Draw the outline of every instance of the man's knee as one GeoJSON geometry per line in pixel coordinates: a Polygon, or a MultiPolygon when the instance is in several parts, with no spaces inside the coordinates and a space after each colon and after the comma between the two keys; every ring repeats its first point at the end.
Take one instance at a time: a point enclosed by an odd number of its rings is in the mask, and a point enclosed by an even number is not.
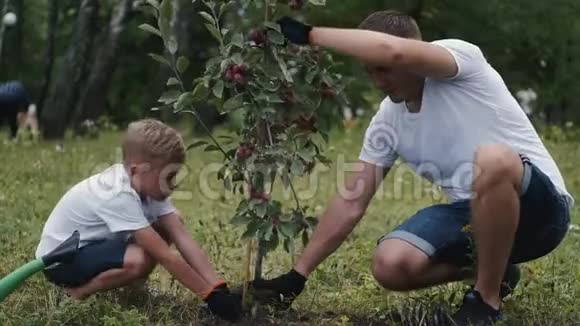
{"type": "Polygon", "coordinates": [[[155,266],[155,261],[141,248],[135,245],[130,245],[127,249],[123,266],[127,271],[134,279],[138,279],[147,277],[153,270],[155,266]]]}
{"type": "Polygon", "coordinates": [[[419,277],[428,262],[428,257],[417,249],[411,245],[397,239],[387,239],[378,247],[372,262],[372,273],[376,280],[386,289],[394,291],[407,291],[413,289],[413,279],[419,277]]]}
{"type": "Polygon", "coordinates": [[[517,153],[507,146],[499,144],[490,144],[480,146],[476,151],[474,163],[474,181],[473,185],[475,192],[480,192],[490,187],[499,183],[511,183],[516,189],[520,186],[523,170],[523,166],[521,159],[517,153]]]}

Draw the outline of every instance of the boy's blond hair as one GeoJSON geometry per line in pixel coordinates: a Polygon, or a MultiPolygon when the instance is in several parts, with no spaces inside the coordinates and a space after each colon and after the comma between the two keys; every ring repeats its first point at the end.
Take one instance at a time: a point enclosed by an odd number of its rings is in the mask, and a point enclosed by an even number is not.
{"type": "Polygon", "coordinates": [[[123,159],[125,163],[148,162],[158,160],[165,164],[168,163],[183,163],[185,160],[185,147],[184,142],[180,134],[173,128],[160,121],[153,119],[142,119],[129,124],[127,131],[122,143],[123,159]]]}

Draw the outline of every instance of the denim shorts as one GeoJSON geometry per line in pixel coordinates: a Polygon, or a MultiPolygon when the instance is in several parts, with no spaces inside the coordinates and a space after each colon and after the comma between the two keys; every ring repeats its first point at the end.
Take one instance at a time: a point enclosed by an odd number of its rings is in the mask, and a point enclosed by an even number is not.
{"type": "Polygon", "coordinates": [[[101,273],[111,269],[121,268],[123,266],[125,253],[129,243],[126,238],[118,237],[116,238],[92,242],[80,248],[78,253],[73,261],[69,263],[57,265],[44,270],[44,273],[48,281],[59,286],[68,287],[75,287],[83,285],[87,283],[96,276],[101,273]]]}
{"type": "MultiPolygon", "coordinates": [[[[510,259],[510,263],[515,264],[530,261],[541,257],[549,253],[557,247],[566,235],[569,228],[570,218],[570,205],[567,198],[558,191],[547,175],[529,161],[524,160],[524,175],[522,183],[522,192],[520,196],[520,218],[510,259]]],[[[379,245],[383,240],[392,238],[403,240],[411,244],[423,252],[434,261],[441,263],[447,263],[460,266],[467,266],[473,264],[475,260],[475,251],[473,238],[469,225],[471,216],[470,201],[466,200],[452,203],[435,205],[420,210],[393,231],[378,240],[379,245]]]]}

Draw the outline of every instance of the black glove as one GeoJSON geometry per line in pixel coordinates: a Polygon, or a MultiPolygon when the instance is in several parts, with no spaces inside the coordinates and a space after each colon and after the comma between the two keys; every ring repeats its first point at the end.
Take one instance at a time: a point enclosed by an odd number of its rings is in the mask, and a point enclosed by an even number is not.
{"type": "Polygon", "coordinates": [[[226,284],[224,284],[215,288],[208,296],[205,300],[206,301],[211,312],[216,315],[225,320],[233,322],[237,321],[240,319],[242,311],[241,303],[241,299],[239,295],[235,295],[230,292],[226,284]]]}
{"type": "Polygon", "coordinates": [[[302,275],[293,269],[289,272],[271,280],[256,280],[251,283],[251,285],[255,291],[258,299],[266,297],[267,302],[284,309],[288,309],[296,297],[303,291],[307,279],[302,275]],[[264,295],[264,292],[268,292],[272,292],[268,295],[264,295]]]}
{"type": "Polygon", "coordinates": [[[281,31],[284,36],[290,41],[296,44],[304,45],[309,44],[309,36],[312,29],[312,26],[304,24],[290,17],[286,16],[276,21],[281,27],[281,31]]]}

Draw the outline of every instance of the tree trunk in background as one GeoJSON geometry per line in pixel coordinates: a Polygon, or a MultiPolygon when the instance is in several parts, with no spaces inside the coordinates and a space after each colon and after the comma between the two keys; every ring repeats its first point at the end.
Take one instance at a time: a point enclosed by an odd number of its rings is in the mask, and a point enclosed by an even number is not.
{"type": "Polygon", "coordinates": [[[97,28],[97,22],[99,7],[99,0],[83,0],[80,6],[75,24],[75,32],[66,53],[66,61],[56,77],[54,84],[50,88],[49,95],[46,101],[41,117],[44,126],[43,131],[44,138],[51,139],[62,138],[65,134],[68,123],[75,108],[76,100],[79,94],[79,88],[82,84],[87,70],[87,64],[91,54],[93,40],[95,36],[97,28]]]}
{"type": "Polygon", "coordinates": [[[119,52],[120,42],[122,35],[126,29],[132,8],[133,0],[121,0],[114,9],[104,42],[100,45],[90,72],[86,86],[79,99],[74,122],[75,128],[81,124],[85,119],[96,120],[105,110],[110,83],[116,67],[117,62],[116,58],[119,52]]]}
{"type": "MultiPolygon", "coordinates": [[[[23,30],[25,26],[26,22],[26,12],[23,0],[12,0],[14,6],[18,21],[15,27],[14,53],[15,55],[13,58],[14,61],[11,61],[11,65],[13,64],[17,67],[22,67],[22,54],[23,30]]],[[[23,79],[22,73],[19,69],[18,74],[18,79],[21,80],[23,79]]]]}
{"type": "Polygon", "coordinates": [[[42,86],[38,100],[38,113],[40,117],[40,115],[44,106],[44,103],[51,83],[52,71],[54,63],[55,42],[57,26],[58,22],[58,15],[59,5],[58,0],[49,0],[49,11],[47,35],[47,46],[45,58],[45,65],[43,86],[42,86]]]}
{"type": "MultiPolygon", "coordinates": [[[[6,28],[6,26],[2,23],[4,22],[0,22],[0,67],[2,66],[3,58],[3,41],[6,28]]],[[[0,11],[0,20],[3,20],[4,15],[7,13],[8,8],[9,0],[5,0],[1,2],[0,11]]]]}

